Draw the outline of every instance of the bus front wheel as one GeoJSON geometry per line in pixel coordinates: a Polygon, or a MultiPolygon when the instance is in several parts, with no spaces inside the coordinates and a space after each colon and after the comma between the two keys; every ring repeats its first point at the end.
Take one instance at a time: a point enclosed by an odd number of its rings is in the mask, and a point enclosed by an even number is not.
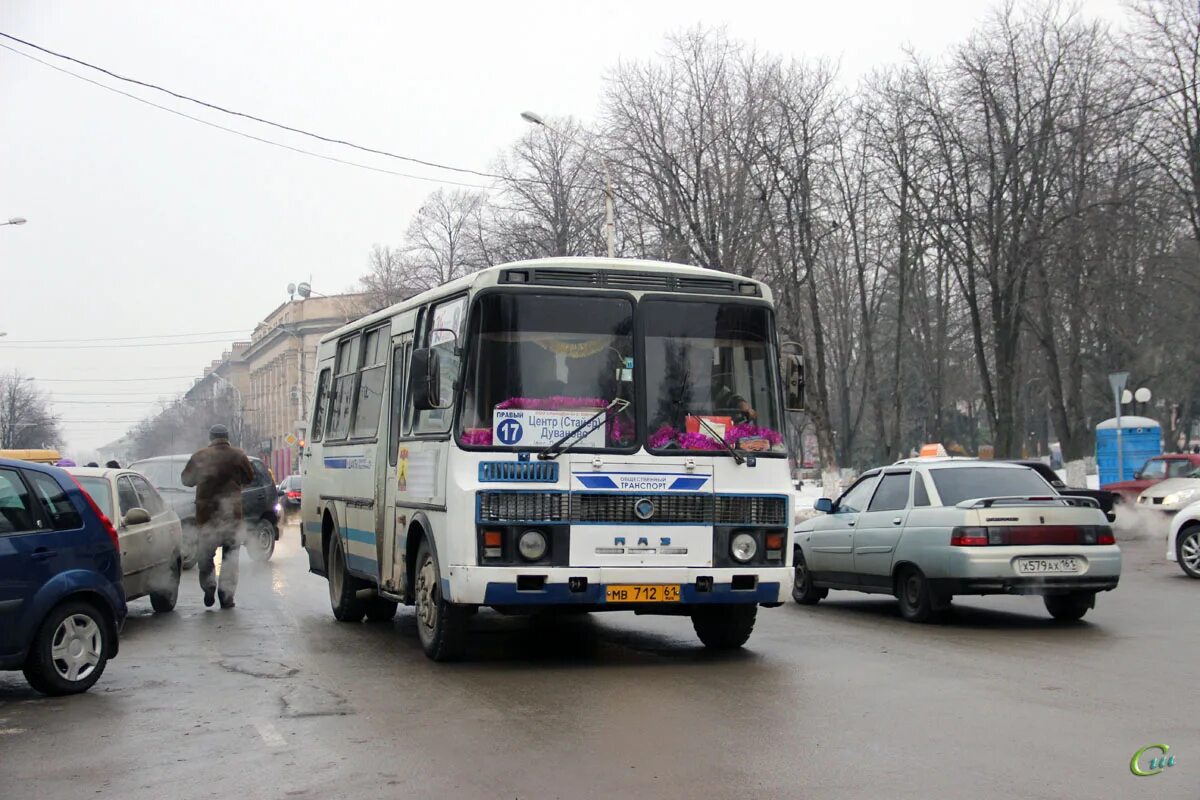
{"type": "Polygon", "coordinates": [[[707,648],[715,650],[732,650],[742,647],[750,637],[756,621],[757,606],[753,604],[738,604],[734,605],[715,605],[698,608],[692,615],[693,626],[698,637],[707,648]]]}
{"type": "Polygon", "coordinates": [[[442,578],[437,558],[427,541],[423,539],[417,554],[414,593],[417,626],[419,638],[425,654],[434,661],[451,661],[460,657],[464,651],[470,608],[447,601],[442,590],[442,578]]]}

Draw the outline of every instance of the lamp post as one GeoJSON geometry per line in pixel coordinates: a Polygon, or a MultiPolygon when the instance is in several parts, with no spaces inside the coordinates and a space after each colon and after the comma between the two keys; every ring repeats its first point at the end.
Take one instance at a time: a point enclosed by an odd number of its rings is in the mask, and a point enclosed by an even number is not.
{"type": "Polygon", "coordinates": [[[10,225],[17,226],[26,224],[27,220],[22,217],[13,217],[4,222],[0,222],[0,226],[10,225]]]}
{"type": "Polygon", "coordinates": [[[615,243],[614,203],[613,185],[607,159],[596,149],[573,138],[547,123],[541,116],[531,111],[523,111],[520,115],[523,120],[532,124],[540,126],[569,142],[594,155],[600,161],[605,178],[605,201],[606,223],[607,254],[610,258],[614,257],[615,243]]]}
{"type": "Polygon", "coordinates": [[[237,422],[239,443],[244,444],[242,441],[244,434],[244,416],[245,406],[243,397],[241,392],[232,382],[215,372],[209,372],[210,376],[216,380],[226,385],[237,397],[238,407],[237,422]]]}

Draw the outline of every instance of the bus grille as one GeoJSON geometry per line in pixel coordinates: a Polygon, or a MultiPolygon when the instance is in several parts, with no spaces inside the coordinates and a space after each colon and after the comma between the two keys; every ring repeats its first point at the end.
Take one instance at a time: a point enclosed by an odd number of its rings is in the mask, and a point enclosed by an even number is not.
{"type": "Polygon", "coordinates": [[[719,496],[716,503],[716,523],[720,525],[744,525],[781,526],[786,524],[786,515],[787,503],[784,497],[738,496],[719,496]]]}
{"type": "Polygon", "coordinates": [[[635,494],[590,494],[578,493],[571,496],[571,518],[572,522],[591,523],[636,524],[643,523],[680,523],[711,524],[713,520],[713,496],[708,494],[655,495],[652,499],[655,506],[653,516],[648,520],[639,519],[633,507],[642,496],[635,494]]]}
{"type": "Polygon", "coordinates": [[[527,462],[511,461],[495,461],[479,463],[479,482],[556,482],[558,478],[558,463],[550,461],[531,461],[527,462]]]}
{"type": "Polygon", "coordinates": [[[484,522],[566,522],[568,509],[567,495],[563,493],[479,492],[479,519],[484,522]]]}
{"type": "Polygon", "coordinates": [[[664,523],[731,526],[746,525],[779,527],[786,525],[787,500],[782,497],[694,494],[668,494],[651,496],[655,509],[650,520],[640,520],[635,512],[635,504],[646,496],[637,494],[537,492],[479,492],[479,518],[481,522],[568,522],[588,524],[660,524],[664,523]]]}

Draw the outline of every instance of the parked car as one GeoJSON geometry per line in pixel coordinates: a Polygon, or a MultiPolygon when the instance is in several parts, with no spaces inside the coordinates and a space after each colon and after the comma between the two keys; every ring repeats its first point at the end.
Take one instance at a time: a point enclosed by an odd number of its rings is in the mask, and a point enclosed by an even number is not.
{"type": "Polygon", "coordinates": [[[1142,492],[1151,486],[1169,478],[1183,477],[1200,467],[1200,454],[1168,454],[1152,457],[1136,472],[1132,480],[1112,482],[1101,486],[1102,490],[1113,492],[1118,496],[1118,502],[1127,503],[1134,503],[1142,492]]]}
{"type": "Polygon", "coordinates": [[[820,497],[814,508],[823,514],[801,523],[794,536],[794,599],[800,604],[815,604],[833,588],[896,595],[903,618],[919,623],[948,608],[953,595],[1010,593],[1041,595],[1049,613],[1057,619],[1078,620],[1094,605],[1096,592],[1114,590],[1120,578],[1121,554],[1108,521],[1092,498],[1062,497],[1033,470],[1014,464],[962,459],[933,458],[901,461],[892,466],[868,471],[834,502],[820,497]]]}
{"type": "Polygon", "coordinates": [[[120,545],[122,577],[126,600],[131,601],[148,595],[155,612],[165,613],[173,610],[177,601],[182,565],[182,531],[180,519],[143,475],[130,470],[71,467],[66,470],[88,494],[117,528],[120,545]]]}
{"type": "MultiPolygon", "coordinates": [[[[279,501],[278,490],[268,468],[259,458],[249,458],[255,474],[253,483],[244,487],[242,493],[246,551],[252,560],[265,561],[271,559],[279,534],[279,525],[282,509],[279,501]]],[[[143,474],[155,488],[159,490],[180,519],[183,527],[183,565],[186,570],[195,564],[198,542],[195,520],[195,489],[182,485],[181,474],[191,455],[184,454],[157,457],[136,461],[129,468],[143,474]]]]}
{"type": "Polygon", "coordinates": [[[1185,574],[1192,578],[1200,579],[1200,500],[1187,505],[1174,515],[1170,525],[1167,537],[1167,559],[1176,562],[1185,574]]]}
{"type": "Polygon", "coordinates": [[[1114,507],[1116,496],[1113,492],[1100,489],[1091,489],[1079,487],[1067,487],[1065,483],[1051,466],[1043,461],[1030,459],[1026,460],[1022,459],[1009,462],[1029,467],[1034,470],[1061,495],[1075,497],[1086,497],[1095,499],[1110,522],[1114,522],[1116,518],[1114,507]]]}
{"type": "Polygon", "coordinates": [[[116,657],[127,608],[122,582],[118,532],[96,503],[60,468],[0,458],[0,669],[21,669],[32,688],[45,694],[62,695],[87,691],[102,675],[110,658],[116,657]]]}
{"type": "Polygon", "coordinates": [[[302,483],[300,475],[290,475],[281,482],[278,488],[280,496],[286,508],[290,511],[294,510],[298,511],[300,507],[302,498],[302,483]]]}

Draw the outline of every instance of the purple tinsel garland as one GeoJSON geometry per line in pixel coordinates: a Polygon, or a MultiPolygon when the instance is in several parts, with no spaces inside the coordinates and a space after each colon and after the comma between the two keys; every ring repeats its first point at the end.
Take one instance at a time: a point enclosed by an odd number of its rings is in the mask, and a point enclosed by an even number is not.
{"type": "MultiPolygon", "coordinates": [[[[649,449],[663,449],[674,442],[683,450],[714,450],[721,449],[719,444],[708,433],[695,433],[681,432],[664,423],[648,440],[649,449]]],[[[751,423],[744,423],[728,428],[724,436],[725,442],[731,446],[735,446],[739,440],[747,438],[765,438],[772,446],[784,443],[782,435],[772,429],[755,425],[751,423]]]]}

